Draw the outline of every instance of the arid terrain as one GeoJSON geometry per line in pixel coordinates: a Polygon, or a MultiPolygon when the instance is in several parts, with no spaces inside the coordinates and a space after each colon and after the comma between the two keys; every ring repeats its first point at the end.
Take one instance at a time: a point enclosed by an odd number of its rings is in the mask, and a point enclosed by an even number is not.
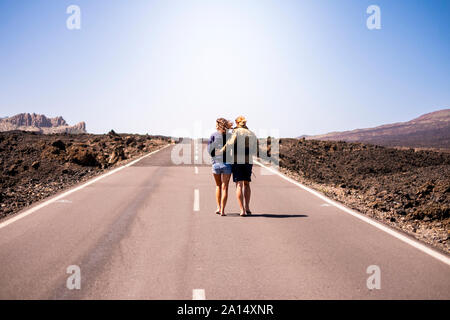
{"type": "Polygon", "coordinates": [[[9,132],[0,132],[0,218],[18,211],[24,207],[96,175],[110,168],[157,149],[170,142],[170,138],[159,136],[117,134],[113,131],[105,135],[83,134],[55,134],[45,135],[33,132],[13,131],[9,132]]]}
{"type": "Polygon", "coordinates": [[[431,151],[400,150],[392,148],[366,144],[298,139],[280,139],[280,169],[297,180],[318,190],[330,197],[341,202],[354,209],[403,231],[416,238],[449,252],[450,242],[450,154],[431,151]]]}
{"type": "Polygon", "coordinates": [[[360,142],[395,147],[410,147],[426,149],[434,149],[446,151],[450,151],[450,109],[445,109],[425,114],[410,121],[384,125],[373,128],[362,129],[340,132],[332,132],[327,134],[312,136],[306,136],[306,140],[344,141],[349,142],[360,142]]]}
{"type": "MultiPolygon", "coordinates": [[[[425,150],[399,149],[360,143],[354,143],[297,139],[280,139],[280,166],[282,171],[301,182],[350,207],[407,233],[446,252],[450,252],[450,153],[425,150]]],[[[83,134],[55,134],[45,135],[34,132],[13,131],[0,133],[0,218],[18,212],[24,207],[103,172],[108,169],[159,148],[171,142],[171,138],[160,136],[117,134],[113,131],[105,135],[83,134]]]]}

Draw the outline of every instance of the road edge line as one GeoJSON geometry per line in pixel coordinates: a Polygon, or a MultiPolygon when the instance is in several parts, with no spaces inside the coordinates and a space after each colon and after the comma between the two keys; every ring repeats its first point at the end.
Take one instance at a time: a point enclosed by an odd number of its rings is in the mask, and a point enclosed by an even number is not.
{"type": "Polygon", "coordinates": [[[309,192],[314,195],[347,213],[379,229],[404,242],[410,245],[436,259],[450,266],[450,258],[441,253],[434,250],[421,243],[417,240],[414,240],[404,235],[399,232],[388,227],[379,222],[376,221],[341,204],[310,188],[274,169],[269,167],[258,161],[254,159],[254,163],[276,174],[282,178],[290,182],[304,190],[309,192]]]}
{"type": "Polygon", "coordinates": [[[41,209],[54,202],[86,187],[102,179],[134,164],[143,159],[164,149],[172,145],[173,144],[168,144],[161,148],[151,152],[132,161],[119,167],[91,179],[79,186],[71,188],[63,193],[45,201],[10,218],[8,218],[4,221],[0,223],[0,229],[1,229],[41,209]]]}

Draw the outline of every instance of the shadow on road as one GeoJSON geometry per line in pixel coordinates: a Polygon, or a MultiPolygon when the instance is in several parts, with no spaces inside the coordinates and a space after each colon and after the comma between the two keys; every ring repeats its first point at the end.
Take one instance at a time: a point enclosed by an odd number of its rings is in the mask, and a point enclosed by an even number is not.
{"type": "Polygon", "coordinates": [[[251,215],[247,215],[243,217],[240,216],[239,213],[227,213],[227,216],[245,218],[259,217],[268,218],[301,218],[308,217],[307,215],[297,214],[262,214],[252,213],[251,215]]]}

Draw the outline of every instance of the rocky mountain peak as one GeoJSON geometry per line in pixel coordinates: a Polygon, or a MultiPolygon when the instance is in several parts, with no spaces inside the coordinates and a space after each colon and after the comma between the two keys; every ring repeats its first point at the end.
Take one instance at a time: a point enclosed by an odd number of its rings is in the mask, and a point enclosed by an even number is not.
{"type": "Polygon", "coordinates": [[[73,126],[69,126],[62,116],[58,116],[53,118],[46,117],[45,115],[33,113],[21,113],[10,117],[0,118],[0,131],[10,131],[14,130],[31,131],[45,133],[86,133],[86,126],[85,122],[81,122],[73,126]]]}

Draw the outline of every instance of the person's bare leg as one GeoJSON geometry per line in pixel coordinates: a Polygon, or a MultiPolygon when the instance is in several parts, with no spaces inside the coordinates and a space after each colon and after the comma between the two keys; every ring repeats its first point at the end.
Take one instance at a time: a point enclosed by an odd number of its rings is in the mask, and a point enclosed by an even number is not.
{"type": "Polygon", "coordinates": [[[222,183],[221,178],[221,174],[213,174],[216,186],[216,200],[217,206],[216,213],[219,214],[220,214],[221,208],[221,185],[222,183]]]}
{"type": "Polygon", "coordinates": [[[251,214],[250,205],[249,206],[250,202],[251,193],[250,182],[248,181],[244,181],[244,192],[245,206],[245,210],[247,214],[251,214]]]}
{"type": "Polygon", "coordinates": [[[230,177],[232,175],[228,174],[222,174],[221,194],[221,209],[220,214],[223,216],[225,216],[225,209],[227,201],[228,193],[228,189],[230,177]]]}
{"type": "Polygon", "coordinates": [[[236,194],[238,202],[240,209],[240,215],[243,216],[245,215],[244,202],[244,193],[243,189],[244,183],[243,181],[238,181],[236,184],[236,194]]]}

